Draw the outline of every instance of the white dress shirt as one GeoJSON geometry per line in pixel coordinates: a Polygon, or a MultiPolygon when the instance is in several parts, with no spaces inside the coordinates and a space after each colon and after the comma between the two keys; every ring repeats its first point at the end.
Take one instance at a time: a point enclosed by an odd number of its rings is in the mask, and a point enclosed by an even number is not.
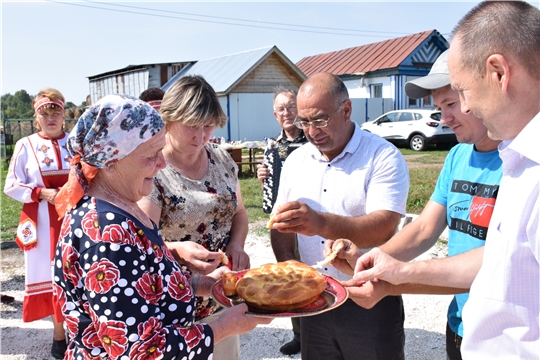
{"type": "MultiPolygon", "coordinates": [[[[408,169],[403,157],[397,148],[377,135],[365,132],[355,123],[354,133],[342,153],[331,161],[327,160],[313,144],[308,143],[293,152],[286,160],[281,174],[279,191],[275,206],[291,201],[303,201],[314,210],[344,216],[360,216],[379,210],[389,210],[405,215],[409,183],[408,169]]],[[[305,236],[298,233],[298,244],[301,260],[310,266],[323,259],[322,253],[325,239],[319,236],[305,236]]],[[[342,281],[351,277],[328,265],[320,271],[342,281]]]]}
{"type": "Polygon", "coordinates": [[[499,359],[540,360],[540,178],[540,150],[537,144],[540,131],[540,112],[531,121],[514,140],[502,142],[499,146],[500,155],[503,162],[503,175],[495,208],[489,227],[482,266],[472,286],[469,299],[464,309],[464,338],[462,348],[463,360],[499,359]]]}

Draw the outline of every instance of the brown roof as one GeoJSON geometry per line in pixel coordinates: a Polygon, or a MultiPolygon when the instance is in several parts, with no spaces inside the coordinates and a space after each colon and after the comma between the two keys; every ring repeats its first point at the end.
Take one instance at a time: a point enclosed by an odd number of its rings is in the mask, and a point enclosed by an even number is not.
{"type": "Polygon", "coordinates": [[[321,72],[328,72],[336,75],[355,74],[363,74],[378,70],[398,67],[404,60],[408,56],[427,38],[436,30],[430,30],[407,36],[337,51],[305,57],[296,64],[307,76],[321,72]]]}

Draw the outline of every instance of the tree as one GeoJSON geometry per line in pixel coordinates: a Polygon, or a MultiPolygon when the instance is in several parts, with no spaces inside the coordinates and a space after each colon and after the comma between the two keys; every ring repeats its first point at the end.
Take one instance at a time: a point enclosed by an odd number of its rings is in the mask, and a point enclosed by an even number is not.
{"type": "Polygon", "coordinates": [[[34,112],[32,105],[32,101],[35,96],[30,95],[24,90],[19,90],[13,96],[9,93],[2,95],[1,100],[1,108],[4,112],[6,118],[16,119],[31,118],[34,112]]]}

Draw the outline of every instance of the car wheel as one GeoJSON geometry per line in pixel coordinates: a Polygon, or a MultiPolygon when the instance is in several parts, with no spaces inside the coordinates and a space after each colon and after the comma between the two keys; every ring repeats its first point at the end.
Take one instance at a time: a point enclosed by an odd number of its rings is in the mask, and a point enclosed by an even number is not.
{"type": "Polygon", "coordinates": [[[425,138],[421,135],[415,135],[410,139],[410,143],[409,144],[411,149],[415,151],[420,151],[424,150],[426,145],[425,138]]]}

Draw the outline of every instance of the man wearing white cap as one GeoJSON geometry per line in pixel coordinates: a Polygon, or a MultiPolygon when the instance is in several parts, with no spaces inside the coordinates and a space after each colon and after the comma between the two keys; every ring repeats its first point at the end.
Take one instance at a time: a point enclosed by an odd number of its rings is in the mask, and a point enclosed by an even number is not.
{"type": "MultiPolygon", "coordinates": [[[[484,245],[488,226],[495,203],[502,174],[501,163],[497,149],[500,142],[490,139],[487,134],[487,129],[481,121],[471,113],[462,114],[458,91],[451,89],[447,63],[448,49],[437,59],[428,75],[405,83],[405,90],[408,96],[415,99],[432,95],[435,106],[442,114],[441,121],[454,131],[460,144],[452,148],[446,159],[433,194],[419,217],[396,234],[379,249],[402,261],[410,261],[434,245],[445,228],[449,228],[448,255],[453,256],[484,245]]],[[[349,288],[352,297],[359,305],[370,308],[386,295],[398,295],[406,293],[417,293],[456,294],[449,307],[446,340],[447,360],[461,359],[460,347],[463,334],[462,309],[468,298],[467,289],[446,288],[415,284],[393,285],[384,281],[378,281],[366,286],[349,288]]]]}

